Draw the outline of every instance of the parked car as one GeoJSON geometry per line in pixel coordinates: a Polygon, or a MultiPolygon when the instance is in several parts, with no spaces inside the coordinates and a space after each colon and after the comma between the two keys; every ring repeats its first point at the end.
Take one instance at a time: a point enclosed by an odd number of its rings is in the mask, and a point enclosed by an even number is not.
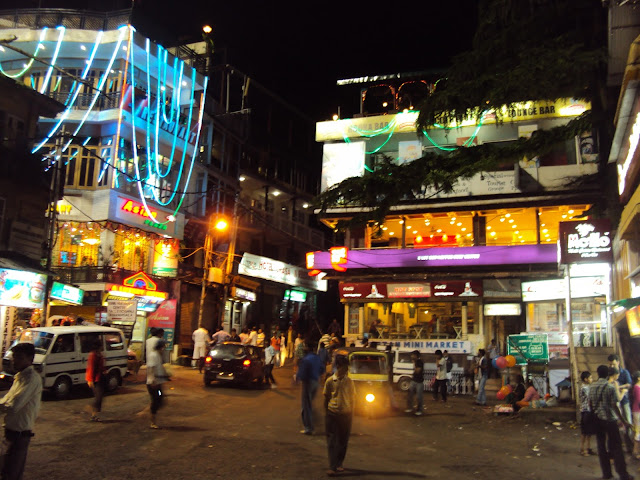
{"type": "MultiPolygon", "coordinates": [[[[72,386],[86,384],[85,376],[88,357],[92,347],[96,342],[100,342],[105,360],[105,369],[107,373],[106,389],[111,392],[116,390],[121,384],[127,368],[127,358],[125,338],[121,330],[114,328],[98,326],[58,326],[30,328],[23,330],[18,342],[29,342],[35,345],[34,369],[42,376],[44,389],[50,390],[57,398],[62,399],[68,396],[72,386]]],[[[5,382],[12,383],[15,372],[11,362],[12,352],[10,348],[2,360],[3,370],[0,377],[5,382]]]]}
{"type": "Polygon", "coordinates": [[[233,342],[224,342],[211,348],[208,355],[205,359],[204,376],[204,382],[205,386],[209,386],[212,381],[226,382],[248,386],[255,381],[258,385],[262,384],[264,376],[264,348],[233,342]]]}

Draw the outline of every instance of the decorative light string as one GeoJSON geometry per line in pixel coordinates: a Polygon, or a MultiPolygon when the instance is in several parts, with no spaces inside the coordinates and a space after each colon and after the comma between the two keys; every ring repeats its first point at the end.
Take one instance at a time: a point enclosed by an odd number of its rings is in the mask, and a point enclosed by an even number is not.
{"type": "MultiPolygon", "coordinates": [[[[35,51],[32,57],[22,70],[15,74],[7,73],[2,67],[0,62],[0,72],[4,75],[11,78],[18,78],[22,76],[30,69],[40,50],[40,49],[44,48],[43,42],[45,38],[48,28],[44,27],[40,35],[39,42],[36,47],[35,51]]],[[[32,86],[33,84],[33,76],[32,78],[32,86]]],[[[35,89],[35,85],[33,88],[35,89]]]]}
{"type": "Polygon", "coordinates": [[[66,30],[64,26],[60,26],[56,28],[59,30],[59,35],[57,44],[55,48],[53,56],[50,64],[47,70],[44,81],[41,88],[40,93],[44,94],[48,85],[51,75],[57,59],[64,36],[66,30]]]}

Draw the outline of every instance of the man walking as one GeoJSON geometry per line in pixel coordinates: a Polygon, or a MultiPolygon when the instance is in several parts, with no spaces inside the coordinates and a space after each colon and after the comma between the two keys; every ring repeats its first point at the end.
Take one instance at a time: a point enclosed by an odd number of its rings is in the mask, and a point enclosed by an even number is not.
{"type": "Polygon", "coordinates": [[[11,349],[13,357],[12,361],[14,369],[18,372],[15,376],[13,384],[8,392],[0,401],[0,412],[5,413],[5,441],[9,444],[4,457],[2,472],[2,480],[22,480],[30,441],[33,435],[32,431],[40,406],[42,391],[42,379],[32,366],[35,353],[35,345],[28,343],[19,343],[11,349]]]}
{"type": "Polygon", "coordinates": [[[329,465],[328,475],[332,476],[344,470],[343,463],[346,453],[351,429],[355,399],[355,387],[352,380],[347,375],[349,363],[347,356],[339,355],[336,359],[337,372],[327,380],[324,386],[325,426],[327,438],[329,465]]]}
{"type": "Polygon", "coordinates": [[[312,409],[312,403],[318,388],[318,381],[322,371],[321,359],[315,353],[315,345],[309,344],[305,341],[305,354],[299,363],[296,375],[296,380],[302,383],[302,392],[301,396],[302,410],[301,414],[304,427],[301,433],[308,435],[312,435],[314,431],[314,427],[312,409]]]}
{"type": "Polygon", "coordinates": [[[207,347],[211,340],[207,329],[201,326],[193,332],[192,337],[194,344],[194,350],[192,359],[197,365],[200,374],[204,366],[204,359],[207,353],[207,347]]]}
{"type": "Polygon", "coordinates": [[[596,416],[596,435],[599,460],[604,479],[613,479],[610,460],[612,457],[617,472],[621,480],[630,480],[634,479],[627,471],[617,420],[620,419],[626,426],[630,425],[624,418],[618,406],[618,399],[616,386],[608,382],[609,368],[605,365],[600,365],[597,369],[599,379],[590,385],[588,397],[589,406],[596,416]]]}
{"type": "Polygon", "coordinates": [[[276,382],[273,376],[273,370],[275,362],[275,350],[274,348],[270,343],[264,351],[265,355],[264,378],[265,382],[267,385],[271,384],[271,388],[276,388],[276,382]]]}
{"type": "Polygon", "coordinates": [[[406,413],[413,413],[417,416],[423,415],[423,403],[424,381],[423,370],[424,372],[424,364],[421,358],[420,352],[418,350],[414,350],[411,354],[411,359],[414,365],[411,383],[408,392],[406,413]],[[417,398],[417,407],[414,412],[414,405],[413,400],[414,394],[417,398]]]}

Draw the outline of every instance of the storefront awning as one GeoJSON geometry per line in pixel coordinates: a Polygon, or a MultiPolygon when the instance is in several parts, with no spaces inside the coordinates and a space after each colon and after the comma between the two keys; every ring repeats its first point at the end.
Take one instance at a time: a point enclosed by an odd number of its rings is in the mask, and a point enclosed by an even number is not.
{"type": "Polygon", "coordinates": [[[628,298],[614,301],[608,304],[607,306],[613,309],[630,309],[636,306],[640,305],[640,297],[635,297],[631,298],[628,298]]]}

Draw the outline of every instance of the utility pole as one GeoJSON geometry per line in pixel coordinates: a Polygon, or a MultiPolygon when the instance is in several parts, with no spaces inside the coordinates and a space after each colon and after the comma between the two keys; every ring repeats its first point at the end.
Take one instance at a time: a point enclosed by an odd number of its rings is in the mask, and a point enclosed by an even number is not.
{"type": "Polygon", "coordinates": [[[236,241],[237,241],[238,221],[238,210],[239,190],[235,194],[234,203],[231,234],[227,257],[224,272],[223,282],[224,281],[222,302],[218,327],[223,325],[226,305],[230,292],[231,274],[232,276],[234,262],[236,241]]]}
{"type": "Polygon", "coordinates": [[[205,238],[204,247],[203,273],[202,280],[200,302],[199,310],[198,315],[198,328],[202,327],[202,321],[204,305],[204,301],[206,294],[206,285],[208,277],[210,261],[210,257],[212,248],[212,240],[210,228],[210,222],[207,222],[207,230],[205,238]]]}

